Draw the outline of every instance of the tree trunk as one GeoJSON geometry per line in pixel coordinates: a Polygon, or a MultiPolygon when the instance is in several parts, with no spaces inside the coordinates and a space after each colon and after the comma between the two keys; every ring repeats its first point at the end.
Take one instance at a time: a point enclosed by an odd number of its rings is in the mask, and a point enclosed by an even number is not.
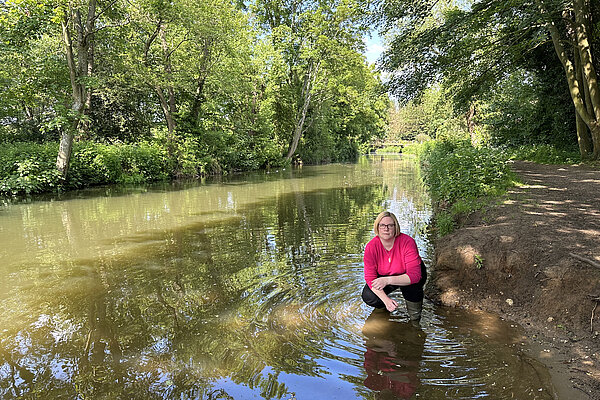
{"type": "Polygon", "coordinates": [[[201,106],[205,102],[204,88],[210,69],[210,62],[212,57],[213,51],[214,39],[210,38],[205,38],[203,43],[202,62],[198,74],[196,89],[194,96],[193,103],[190,113],[191,120],[196,124],[198,120],[201,106]]]}
{"type": "MultiPolygon", "coordinates": [[[[87,76],[93,76],[94,58],[94,48],[93,35],[90,35],[89,52],[87,63],[87,76]]],[[[92,88],[86,88],[85,104],[83,111],[86,116],[87,117],[90,115],[92,104],[92,88]]],[[[80,128],[81,132],[86,136],[84,137],[89,137],[89,134],[91,126],[91,121],[86,117],[81,123],[80,128]]]]}
{"type": "Polygon", "coordinates": [[[294,155],[301,137],[304,131],[306,118],[311,101],[313,88],[320,66],[319,61],[314,68],[310,67],[305,79],[302,91],[302,98],[303,102],[302,107],[297,113],[295,120],[296,120],[293,137],[288,149],[285,159],[290,160],[294,155]]]}
{"type": "Polygon", "coordinates": [[[474,118],[476,111],[475,107],[472,103],[468,111],[465,116],[471,143],[474,147],[475,146],[479,143],[476,142],[478,141],[475,134],[475,125],[474,118]]]}
{"type": "Polygon", "coordinates": [[[72,151],[73,139],[74,135],[67,130],[63,130],[61,137],[58,154],[57,157],[56,166],[62,178],[65,179],[67,177],[70,164],[70,159],[72,151]]]}
{"type": "Polygon", "coordinates": [[[197,80],[197,84],[192,107],[190,113],[190,117],[194,124],[197,124],[199,118],[201,105],[204,101],[204,97],[203,92],[206,78],[207,77],[201,74],[197,80]]]}
{"type": "Polygon", "coordinates": [[[63,129],[57,157],[56,166],[63,179],[67,179],[73,143],[74,134],[81,125],[81,116],[85,107],[86,99],[86,88],[81,78],[87,76],[90,68],[90,59],[89,54],[91,42],[91,35],[93,34],[96,17],[96,0],[90,0],[88,4],[88,13],[85,25],[82,22],[80,9],[69,10],[61,23],[63,40],[65,47],[66,56],[72,92],[72,103],[71,110],[73,114],[73,121],[65,127],[63,129]],[[73,49],[73,42],[69,26],[70,21],[73,22],[77,35],[77,62],[73,49]]]}
{"type": "Polygon", "coordinates": [[[581,59],[581,66],[591,101],[591,103],[596,121],[600,121],[600,91],[598,83],[598,78],[594,67],[592,54],[589,42],[589,27],[587,23],[587,15],[589,11],[585,0],[575,0],[574,4],[576,28],[577,40],[577,44],[581,59]]]}
{"type": "MultiPolygon", "coordinates": [[[[167,122],[168,132],[168,145],[169,153],[173,153],[173,144],[175,136],[176,122],[174,117],[177,111],[174,91],[172,85],[168,83],[167,88],[167,98],[163,89],[157,86],[157,90],[161,103],[162,108],[167,122]]],[[[169,81],[172,77],[172,68],[170,60],[170,56],[171,52],[166,37],[166,33],[164,23],[159,30],[159,36],[163,53],[164,70],[169,81]]]]}
{"type": "Polygon", "coordinates": [[[567,52],[562,43],[558,29],[554,22],[550,22],[547,26],[553,42],[556,53],[564,68],[572,100],[577,113],[590,130],[593,144],[592,158],[597,159],[600,152],[600,126],[599,122],[600,114],[600,93],[596,76],[592,61],[592,55],[589,46],[584,20],[584,10],[585,4],[583,0],[576,0],[572,3],[575,9],[577,42],[577,47],[580,53],[581,61],[581,67],[590,96],[593,111],[589,113],[585,103],[585,89],[581,87],[577,77],[577,73],[574,64],[568,57],[567,52]]]}
{"type": "Polygon", "coordinates": [[[170,109],[169,102],[166,97],[163,90],[160,86],[156,86],[155,89],[158,95],[161,107],[167,124],[168,132],[168,139],[171,143],[176,128],[176,124],[173,116],[170,109]]]}
{"type": "Polygon", "coordinates": [[[286,155],[287,160],[291,159],[294,154],[296,150],[300,139],[303,133],[306,117],[310,103],[311,99],[311,95],[310,94],[304,99],[304,103],[302,109],[295,125],[294,134],[286,155]]]}
{"type": "MultiPolygon", "coordinates": [[[[163,113],[167,127],[167,150],[170,157],[174,157],[175,150],[174,143],[175,133],[177,124],[175,117],[177,110],[174,91],[171,85],[166,85],[166,92],[160,83],[152,82],[148,82],[148,85],[155,91],[158,96],[161,109],[163,113]]],[[[166,38],[165,23],[161,17],[156,22],[155,28],[146,41],[144,47],[144,54],[143,59],[146,67],[151,68],[149,57],[150,50],[157,37],[160,41],[160,45],[163,53],[163,68],[167,77],[167,81],[171,79],[172,71],[170,60],[171,51],[166,38]]]]}
{"type": "Polygon", "coordinates": [[[63,38],[65,45],[66,55],[69,72],[72,91],[72,97],[73,103],[71,109],[75,115],[75,120],[70,124],[63,128],[57,157],[56,166],[63,179],[67,179],[73,142],[74,133],[77,127],[79,120],[78,116],[83,109],[84,104],[83,99],[83,87],[78,81],[78,72],[74,57],[72,40],[68,25],[68,16],[62,23],[63,38]]]}
{"type": "Polygon", "coordinates": [[[590,129],[593,147],[592,154],[593,159],[600,159],[600,88],[597,75],[594,66],[592,53],[589,41],[589,33],[590,31],[588,22],[589,8],[586,0],[574,0],[573,4],[575,13],[575,17],[577,41],[577,45],[580,57],[581,65],[581,69],[583,73],[584,89],[585,100],[587,100],[586,109],[593,119],[590,129]]]}
{"type": "MultiPolygon", "coordinates": [[[[585,160],[591,158],[593,150],[593,144],[590,136],[588,127],[579,114],[575,111],[577,137],[581,158],[585,160]]],[[[579,49],[575,46],[574,51],[574,61],[576,73],[576,78],[580,87],[587,88],[584,82],[583,73],[581,67],[581,62],[579,49]]],[[[591,110],[591,101],[587,90],[584,90],[585,94],[584,101],[588,114],[591,110]]]]}
{"type": "Polygon", "coordinates": [[[593,145],[590,136],[589,132],[588,127],[578,113],[575,113],[576,120],[576,124],[577,136],[580,153],[582,160],[588,159],[592,158],[593,149],[593,145]]]}

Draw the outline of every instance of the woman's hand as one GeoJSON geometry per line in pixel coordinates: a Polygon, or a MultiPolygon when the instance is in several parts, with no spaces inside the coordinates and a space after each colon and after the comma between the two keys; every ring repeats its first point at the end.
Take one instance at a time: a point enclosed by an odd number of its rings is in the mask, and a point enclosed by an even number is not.
{"type": "Polygon", "coordinates": [[[398,303],[394,300],[388,297],[383,290],[386,286],[393,283],[392,281],[393,277],[391,276],[383,276],[378,278],[377,278],[372,281],[372,289],[377,296],[384,302],[386,309],[390,312],[394,311],[398,307],[398,303]]]}
{"type": "Polygon", "coordinates": [[[398,306],[398,304],[395,300],[388,298],[388,300],[384,301],[386,308],[389,312],[393,312],[398,306]]]}
{"type": "Polygon", "coordinates": [[[390,281],[390,278],[386,276],[387,277],[381,277],[377,278],[372,281],[372,287],[373,289],[382,290],[389,284],[390,284],[389,279],[390,281]]]}

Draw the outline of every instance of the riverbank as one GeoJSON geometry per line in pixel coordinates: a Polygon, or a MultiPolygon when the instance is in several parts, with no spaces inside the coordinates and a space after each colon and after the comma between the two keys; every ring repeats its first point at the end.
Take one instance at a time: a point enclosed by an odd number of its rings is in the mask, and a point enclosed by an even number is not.
{"type": "Polygon", "coordinates": [[[430,299],[445,305],[492,312],[522,325],[541,359],[545,360],[556,375],[568,378],[571,392],[579,394],[584,399],[600,399],[600,307],[595,307],[600,301],[600,268],[592,264],[600,264],[600,171],[589,166],[568,166],[544,165],[521,161],[512,163],[512,168],[521,178],[524,184],[510,190],[498,203],[472,214],[461,223],[461,228],[437,240],[434,270],[426,292],[430,299]]]}

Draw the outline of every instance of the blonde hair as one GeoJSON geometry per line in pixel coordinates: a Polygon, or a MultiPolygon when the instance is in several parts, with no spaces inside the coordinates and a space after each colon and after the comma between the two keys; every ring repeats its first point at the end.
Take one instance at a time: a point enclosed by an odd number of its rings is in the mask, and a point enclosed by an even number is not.
{"type": "Polygon", "coordinates": [[[394,232],[394,236],[396,237],[400,235],[401,234],[398,221],[395,215],[392,213],[388,211],[384,211],[379,214],[376,218],[374,224],[374,231],[377,236],[378,236],[379,230],[379,224],[383,218],[388,217],[389,217],[393,220],[395,225],[394,232]]]}

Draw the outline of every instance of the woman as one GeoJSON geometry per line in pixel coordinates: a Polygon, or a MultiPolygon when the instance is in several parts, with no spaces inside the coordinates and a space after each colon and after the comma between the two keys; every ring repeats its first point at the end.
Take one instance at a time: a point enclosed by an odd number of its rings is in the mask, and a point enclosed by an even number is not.
{"type": "Polygon", "coordinates": [[[400,232],[398,221],[393,213],[386,211],[379,214],[374,223],[374,231],[376,235],[365,247],[364,260],[364,273],[366,284],[362,293],[362,297],[366,304],[376,308],[385,309],[391,312],[398,308],[398,303],[387,295],[400,288],[404,297],[410,320],[418,323],[421,317],[423,297],[423,288],[427,276],[425,266],[421,259],[414,239],[407,235],[400,232]]]}

